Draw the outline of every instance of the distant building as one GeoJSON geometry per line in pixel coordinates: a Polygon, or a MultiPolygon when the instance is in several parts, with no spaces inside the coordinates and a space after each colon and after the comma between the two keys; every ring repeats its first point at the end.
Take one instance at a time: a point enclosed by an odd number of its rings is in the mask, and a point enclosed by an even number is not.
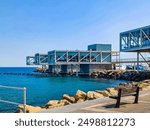
{"type": "Polygon", "coordinates": [[[112,69],[112,65],[111,60],[112,60],[112,56],[118,55],[118,52],[112,52],[111,48],[111,44],[94,44],[88,46],[88,50],[53,50],[48,52],[48,54],[38,54],[40,53],[35,54],[35,57],[31,56],[32,57],[28,56],[26,61],[27,63],[27,65],[48,65],[49,71],[51,73],[64,73],[68,74],[68,73],[72,74],[73,73],[86,74],[90,74],[95,71],[97,71],[101,69],[112,69]]]}
{"type": "Polygon", "coordinates": [[[110,44],[91,44],[93,45],[88,45],[88,50],[97,51],[111,51],[112,49],[112,45],[110,44]]]}

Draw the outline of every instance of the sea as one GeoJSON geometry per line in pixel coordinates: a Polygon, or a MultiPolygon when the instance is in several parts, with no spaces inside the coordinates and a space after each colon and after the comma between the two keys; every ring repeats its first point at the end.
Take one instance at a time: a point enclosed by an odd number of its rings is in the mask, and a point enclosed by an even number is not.
{"type": "MultiPolygon", "coordinates": [[[[33,76],[27,75],[14,75],[13,73],[35,73],[32,71],[36,69],[33,67],[0,67],[0,85],[3,86],[17,87],[21,88],[26,87],[27,91],[27,103],[28,105],[37,106],[42,106],[46,104],[49,100],[57,100],[62,99],[63,95],[64,94],[68,94],[72,96],[76,93],[77,90],[81,90],[86,92],[96,90],[104,90],[105,88],[117,86],[120,82],[124,82],[121,80],[99,79],[92,78],[86,77],[72,77],[68,76],[64,77],[51,77],[53,76],[47,77],[43,77],[37,76],[31,75],[33,76]],[[3,73],[12,73],[7,75],[3,73]]],[[[20,90],[5,88],[1,88],[0,86],[0,100],[4,100],[12,102],[16,102],[20,104],[24,103],[23,102],[23,92],[24,91],[20,90]]],[[[0,113],[13,113],[17,110],[18,106],[17,105],[0,102],[0,113]]]]}

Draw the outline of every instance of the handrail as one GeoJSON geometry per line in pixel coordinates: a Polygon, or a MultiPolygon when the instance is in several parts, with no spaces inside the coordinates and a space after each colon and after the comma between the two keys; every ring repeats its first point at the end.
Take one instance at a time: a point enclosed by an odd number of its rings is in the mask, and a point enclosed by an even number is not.
{"type": "MultiPolygon", "coordinates": [[[[120,61],[137,61],[137,58],[127,58],[125,59],[120,59],[120,61]]],[[[148,60],[150,60],[150,57],[147,57],[144,59],[148,60]]],[[[142,58],[138,59],[141,61],[143,61],[145,60],[142,58]]],[[[112,59],[112,61],[116,61],[116,59],[112,59]]]]}
{"type": "Polygon", "coordinates": [[[19,105],[19,103],[9,101],[3,100],[0,99],[0,103],[1,102],[10,104],[19,105]]]}
{"type": "Polygon", "coordinates": [[[24,90],[24,88],[14,87],[4,86],[0,85],[0,88],[6,88],[10,89],[8,88],[13,89],[24,90]]]}
{"type": "MultiPolygon", "coordinates": [[[[23,100],[24,98],[24,103],[22,104],[20,104],[24,106],[24,113],[26,113],[26,88],[25,87],[23,88],[16,87],[4,86],[0,85],[0,89],[1,88],[11,89],[22,90],[24,94],[23,97],[24,97],[23,100]]],[[[20,103],[10,101],[6,100],[4,100],[0,99],[0,102],[11,104],[15,105],[19,105],[20,103]]]]}

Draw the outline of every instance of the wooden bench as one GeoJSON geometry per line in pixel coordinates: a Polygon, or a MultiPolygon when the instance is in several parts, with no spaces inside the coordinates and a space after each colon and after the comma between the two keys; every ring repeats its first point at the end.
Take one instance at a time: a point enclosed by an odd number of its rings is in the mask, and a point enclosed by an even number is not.
{"type": "Polygon", "coordinates": [[[132,88],[119,88],[118,93],[118,95],[116,96],[109,96],[109,98],[116,99],[117,100],[116,103],[115,108],[119,108],[120,106],[121,97],[134,96],[135,96],[134,104],[138,104],[139,92],[139,87],[136,87],[132,88]],[[125,93],[124,91],[125,89],[125,93]]]}

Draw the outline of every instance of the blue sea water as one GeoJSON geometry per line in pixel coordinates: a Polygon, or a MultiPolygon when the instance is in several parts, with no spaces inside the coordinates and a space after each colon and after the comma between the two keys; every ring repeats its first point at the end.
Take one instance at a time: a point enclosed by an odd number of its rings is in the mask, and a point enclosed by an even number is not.
{"type": "MultiPolygon", "coordinates": [[[[123,81],[118,80],[98,79],[78,77],[42,77],[36,76],[16,75],[7,75],[1,74],[6,72],[13,73],[20,73],[18,72],[27,73],[32,73],[32,71],[36,68],[15,67],[5,68],[0,67],[0,85],[10,86],[17,87],[26,87],[27,89],[27,104],[35,106],[40,106],[44,105],[50,100],[61,99],[63,95],[64,94],[68,94],[73,96],[76,92],[77,90],[81,90],[87,92],[87,91],[98,90],[102,90],[109,87],[113,87],[117,85],[123,81]]],[[[5,100],[7,100],[15,102],[23,103],[23,91],[19,90],[10,89],[0,88],[0,99],[5,100]]],[[[13,105],[0,102],[0,112],[15,112],[17,108],[17,105],[13,105]]]]}

